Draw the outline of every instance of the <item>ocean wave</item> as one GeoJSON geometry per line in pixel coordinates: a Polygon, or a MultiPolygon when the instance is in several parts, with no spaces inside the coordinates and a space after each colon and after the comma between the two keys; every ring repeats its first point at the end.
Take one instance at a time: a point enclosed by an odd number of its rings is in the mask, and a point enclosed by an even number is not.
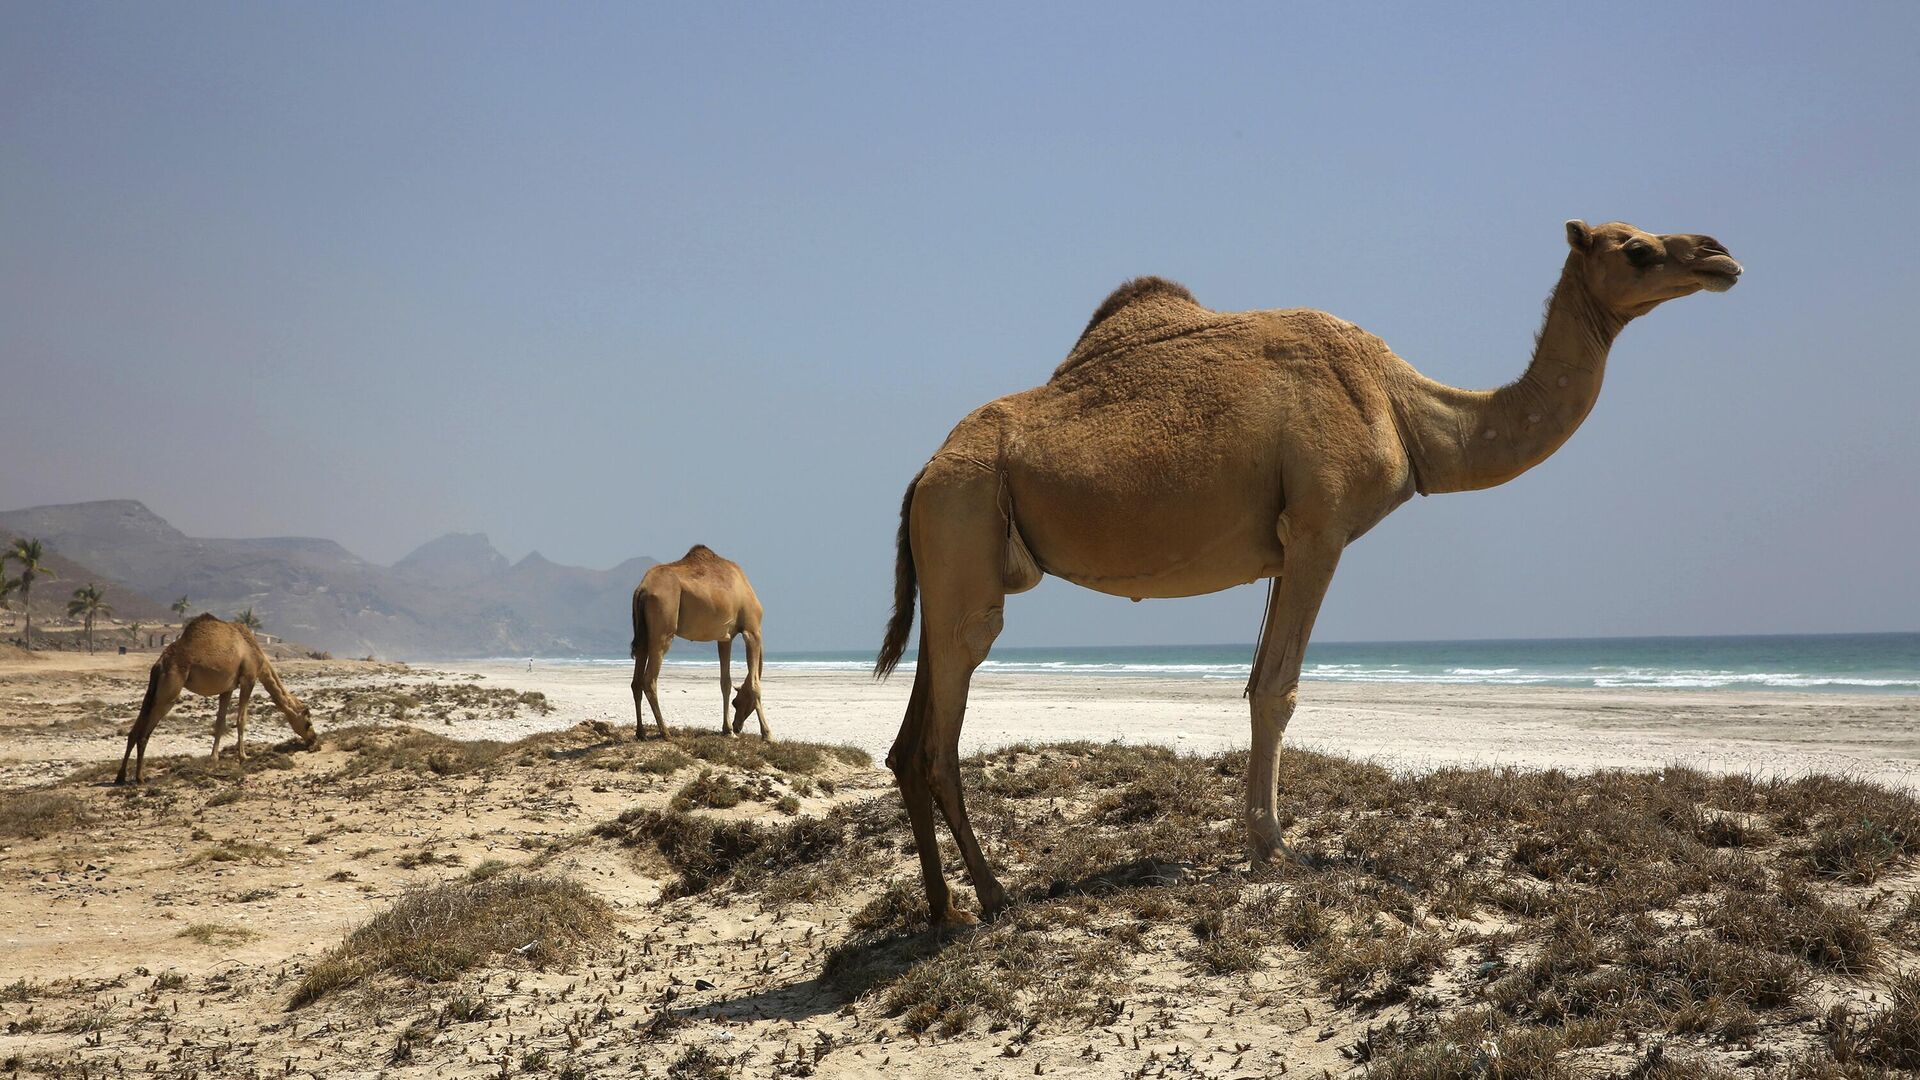
{"type": "MultiPolygon", "coordinates": [[[[1640,664],[1583,664],[1578,661],[1530,666],[1478,666],[1398,663],[1384,660],[1307,663],[1302,673],[1305,680],[1344,683],[1534,686],[1604,689],[1728,689],[1920,693],[1920,674],[1910,674],[1899,665],[1863,672],[1774,670],[1747,671],[1699,666],[1640,664]]],[[[1031,657],[990,658],[979,667],[988,674],[1244,681],[1252,671],[1250,662],[1218,658],[1152,660],[1138,657],[1138,649],[1135,656],[1122,659],[1031,657]]],[[[872,670],[872,660],[864,656],[830,657],[767,658],[765,667],[777,671],[866,674],[872,670]]],[[[622,657],[537,658],[539,665],[630,668],[633,660],[622,657]]],[[[673,668],[717,669],[717,657],[703,649],[665,660],[673,668]]],[[[501,657],[483,661],[500,664],[524,664],[526,657],[501,657]]],[[[913,658],[899,665],[906,672],[915,669],[913,658]]]]}

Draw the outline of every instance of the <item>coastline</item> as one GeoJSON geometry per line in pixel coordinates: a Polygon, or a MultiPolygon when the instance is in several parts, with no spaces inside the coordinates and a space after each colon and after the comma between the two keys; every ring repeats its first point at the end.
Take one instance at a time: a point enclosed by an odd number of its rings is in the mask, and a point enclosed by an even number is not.
{"type": "MultiPolygon", "coordinates": [[[[1422,683],[1352,683],[1306,680],[1284,745],[1350,756],[1407,772],[1481,764],[1583,772],[1606,768],[1653,769],[1669,765],[1788,778],[1828,772],[1920,792],[1920,696],[1865,693],[1663,689],[1609,689],[1422,683]]],[[[1159,744],[1195,754],[1245,749],[1249,740],[1248,708],[1236,680],[980,672],[974,678],[960,750],[967,755],[1024,742],[1090,741],[1159,744]]],[[[44,780],[52,763],[118,758],[150,656],[52,654],[0,667],[0,789],[44,780]],[[53,732],[39,726],[46,705],[117,696],[128,704],[107,709],[83,731],[53,732]]],[[[544,715],[467,719],[433,730],[456,738],[509,740],[594,720],[623,728],[634,723],[629,667],[521,660],[418,664],[288,661],[280,666],[297,688],[430,681],[465,682],[544,694],[552,709],[544,715]]],[[[884,763],[912,688],[911,671],[877,683],[864,673],[767,668],[765,706],[775,737],[854,745],[884,763]]],[[[720,708],[717,665],[678,664],[665,667],[658,682],[662,707],[673,728],[698,732],[718,728],[720,708]]],[[[154,736],[150,754],[203,753],[211,701],[190,697],[154,736]]],[[[255,738],[284,739],[286,723],[269,707],[254,725],[255,738]]],[[[323,733],[339,719],[314,717],[323,733]]]]}
{"type": "MultiPolygon", "coordinates": [[[[1347,755],[1413,771],[1456,765],[1505,765],[1578,771],[1682,765],[1709,771],[1792,777],[1817,772],[1845,775],[1920,791],[1920,697],[1905,695],[1666,689],[1595,689],[1414,683],[1344,683],[1305,681],[1286,745],[1347,755]]],[[[1077,740],[1156,743],[1199,754],[1247,747],[1249,714],[1239,683],[1224,680],[981,673],[974,677],[960,750],[969,754],[1017,743],[1077,740]]],[[[764,678],[767,714],[776,736],[856,745],[883,762],[912,688],[910,671],[878,684],[864,674],[769,669],[764,678]]],[[[634,720],[628,671],[613,665],[584,666],[536,661],[421,665],[422,669],[480,676],[491,683],[544,692],[556,708],[543,722],[559,728],[588,719],[626,725],[634,720]]],[[[716,667],[667,665],[658,682],[662,709],[674,727],[717,728],[720,709],[716,667]]]]}

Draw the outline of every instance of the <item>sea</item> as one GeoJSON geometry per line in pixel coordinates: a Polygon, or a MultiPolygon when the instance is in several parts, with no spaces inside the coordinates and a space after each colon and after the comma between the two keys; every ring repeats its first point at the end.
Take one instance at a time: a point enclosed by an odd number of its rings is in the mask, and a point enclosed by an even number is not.
{"type": "MultiPolygon", "coordinates": [[[[1586,638],[1498,640],[1312,643],[1304,660],[1304,679],[1364,683],[1420,683],[1651,689],[1760,690],[1920,695],[1920,633],[1586,638]]],[[[996,647],[981,671],[1106,678],[1171,678],[1245,681],[1250,672],[1253,643],[1217,645],[996,647]]],[[[865,672],[872,669],[873,650],[767,653],[767,669],[865,672]]],[[[669,665],[718,666],[710,648],[681,642],[668,657],[669,665]]],[[[630,658],[583,658],[573,663],[631,665],[630,658]]],[[[902,669],[913,666],[911,649],[902,669]]]]}

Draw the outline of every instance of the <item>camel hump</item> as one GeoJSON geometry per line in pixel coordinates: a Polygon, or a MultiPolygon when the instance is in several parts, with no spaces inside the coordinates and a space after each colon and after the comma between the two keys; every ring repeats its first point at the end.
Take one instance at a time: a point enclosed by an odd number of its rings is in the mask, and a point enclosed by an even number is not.
{"type": "Polygon", "coordinates": [[[1133,278],[1116,288],[1095,310],[1081,336],[1082,340],[1098,325],[1137,301],[1154,296],[1163,296],[1198,304],[1197,300],[1185,286],[1165,278],[1150,275],[1133,278]]]}
{"type": "Polygon", "coordinates": [[[683,560],[694,560],[718,558],[717,553],[705,544],[695,544],[683,555],[683,560]]]}

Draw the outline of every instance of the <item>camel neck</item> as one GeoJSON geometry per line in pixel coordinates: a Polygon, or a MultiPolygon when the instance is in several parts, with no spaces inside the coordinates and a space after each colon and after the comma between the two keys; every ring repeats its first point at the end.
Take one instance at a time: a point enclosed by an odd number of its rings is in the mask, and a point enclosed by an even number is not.
{"type": "Polygon", "coordinates": [[[1421,493],[1425,494],[1482,489],[1503,484],[1539,464],[1563,445],[1591,411],[1600,391],[1606,360],[1613,342],[1628,320],[1598,305],[1577,276],[1571,257],[1552,295],[1530,365],[1518,380],[1495,390],[1462,390],[1420,377],[1403,398],[1402,417],[1421,493]]]}
{"type": "Polygon", "coordinates": [[[273,702],[284,712],[290,714],[297,710],[298,704],[278,678],[276,673],[262,652],[262,658],[259,674],[260,682],[273,702]]]}

